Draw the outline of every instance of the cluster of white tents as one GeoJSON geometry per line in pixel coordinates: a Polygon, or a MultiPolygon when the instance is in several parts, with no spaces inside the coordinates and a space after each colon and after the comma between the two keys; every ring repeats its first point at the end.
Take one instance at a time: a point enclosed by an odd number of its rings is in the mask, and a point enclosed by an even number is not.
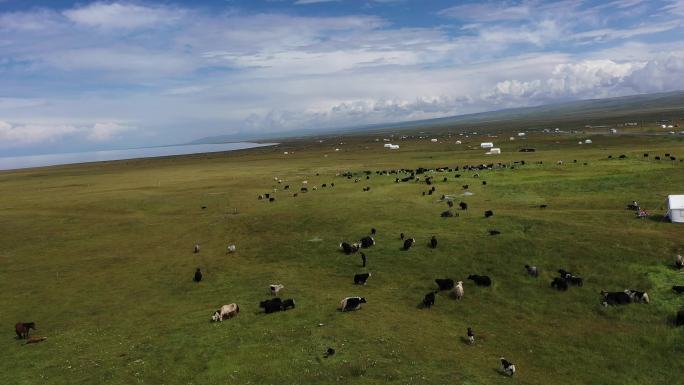
{"type": "Polygon", "coordinates": [[[395,145],[390,143],[386,143],[385,145],[384,143],[384,148],[389,148],[391,150],[395,150],[400,148],[400,146],[399,145],[395,145]]]}
{"type": "Polygon", "coordinates": [[[501,154],[501,149],[499,148],[495,148],[493,143],[491,142],[484,142],[480,144],[480,147],[484,149],[489,149],[489,151],[485,154],[490,155],[496,155],[501,154]]]}

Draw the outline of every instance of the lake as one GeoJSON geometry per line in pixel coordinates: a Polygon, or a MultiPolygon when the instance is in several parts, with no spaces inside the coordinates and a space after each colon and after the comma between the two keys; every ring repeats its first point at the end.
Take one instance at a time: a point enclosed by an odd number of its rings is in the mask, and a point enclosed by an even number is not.
{"type": "Polygon", "coordinates": [[[105,161],[160,157],[168,156],[230,151],[275,145],[276,143],[267,143],[238,142],[234,143],[206,144],[139,148],[131,149],[54,154],[35,155],[10,157],[0,157],[0,170],[8,170],[60,165],[105,161]]]}

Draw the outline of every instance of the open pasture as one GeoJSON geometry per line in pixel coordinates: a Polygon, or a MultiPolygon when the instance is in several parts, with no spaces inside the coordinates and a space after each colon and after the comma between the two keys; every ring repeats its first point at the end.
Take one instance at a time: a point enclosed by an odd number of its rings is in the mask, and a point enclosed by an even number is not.
{"type": "Polygon", "coordinates": [[[382,135],[299,140],[272,147],[236,152],[67,166],[0,173],[0,324],[5,332],[0,340],[0,384],[510,384],[677,384],[684,374],[684,329],[672,326],[673,314],[684,305],[684,297],[669,290],[672,285],[684,285],[684,274],[671,268],[673,255],[684,250],[684,227],[661,221],[667,194],[684,193],[683,137],[595,136],[591,145],[578,145],[578,137],[532,133],[523,141],[496,140],[504,153],[485,157],[484,150],[467,148],[491,139],[481,135],[453,144],[458,137],[399,141],[400,150],[382,149],[382,135]],[[431,187],[422,182],[395,183],[395,175],[376,175],[378,170],[450,167],[496,162],[517,167],[478,171],[431,172],[435,194],[422,196],[431,187]],[[602,308],[598,292],[629,289],[648,291],[652,303],[602,308]],[[441,291],[431,309],[418,308],[424,294],[436,289],[434,278],[464,280],[465,297],[457,301],[441,291]],[[265,315],[257,303],[270,297],[268,284],[284,283],[282,298],[295,298],[296,309],[265,315]],[[338,250],[340,241],[356,242],[376,227],[376,245],[365,250],[369,266],[362,268],[359,254],[348,256],[338,250]],[[559,267],[582,275],[585,284],[560,293],[549,286],[559,267]],[[17,322],[36,321],[34,334],[49,337],[44,343],[24,346],[10,328],[17,322]],[[239,303],[238,317],[211,324],[210,315],[223,304],[239,303]],[[344,313],[335,310],[343,297],[359,295],[368,300],[359,311],[344,313]],[[515,363],[518,371],[512,379],[498,373],[500,355],[515,363]],[[624,206],[637,199],[653,216],[639,220],[624,206]],[[440,218],[448,208],[441,195],[454,196],[458,217],[440,218]],[[466,278],[471,274],[489,275],[493,286],[479,288],[466,278]],[[373,272],[366,285],[353,285],[354,273],[373,272]],[[409,251],[402,251],[401,232],[417,240],[409,251]],[[539,278],[527,276],[524,264],[539,266],[539,278]],[[475,345],[467,345],[466,328],[472,327],[477,337],[475,345]],[[197,266],[205,273],[201,284],[191,281],[197,266]],[[677,157],[676,161],[653,159],[667,152],[677,157]],[[537,153],[517,153],[521,146],[536,147],[537,153]],[[308,180],[309,192],[291,196],[308,180]],[[265,192],[275,196],[275,202],[256,199],[265,192]],[[432,235],[440,242],[434,250],[427,246],[432,235]],[[457,210],[460,200],[468,203],[468,211],[457,210]],[[236,244],[236,253],[226,254],[228,244],[236,244]],[[337,354],[324,359],[327,348],[334,348],[337,354]],[[201,243],[201,253],[193,254],[194,242],[201,243]],[[492,210],[495,216],[484,218],[484,210],[492,210]],[[473,196],[463,196],[465,183],[473,196]],[[352,180],[338,175],[350,171],[352,180]]]}

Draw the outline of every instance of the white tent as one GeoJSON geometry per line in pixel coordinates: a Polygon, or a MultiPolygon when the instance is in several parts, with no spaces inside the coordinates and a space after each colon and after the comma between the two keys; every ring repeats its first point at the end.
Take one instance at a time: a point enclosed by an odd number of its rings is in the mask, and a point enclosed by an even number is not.
{"type": "Polygon", "coordinates": [[[676,223],[684,223],[684,195],[668,195],[668,209],[667,216],[671,222],[676,223]]]}
{"type": "Polygon", "coordinates": [[[495,145],[491,142],[484,142],[480,144],[481,148],[491,148],[495,145]]]}
{"type": "Polygon", "coordinates": [[[486,153],[484,154],[489,155],[496,155],[501,154],[501,149],[499,148],[492,148],[486,153]]]}

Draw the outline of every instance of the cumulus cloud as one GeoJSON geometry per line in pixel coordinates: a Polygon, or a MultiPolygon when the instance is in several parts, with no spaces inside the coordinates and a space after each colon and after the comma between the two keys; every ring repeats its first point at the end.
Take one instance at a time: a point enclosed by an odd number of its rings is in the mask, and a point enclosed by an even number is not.
{"type": "Polygon", "coordinates": [[[135,130],[134,126],[126,125],[113,122],[99,122],[92,125],[52,124],[42,123],[14,124],[0,120],[0,146],[7,148],[35,145],[42,145],[68,138],[83,138],[93,142],[99,142],[111,140],[124,131],[135,130]]]}
{"type": "Polygon", "coordinates": [[[133,4],[97,2],[80,7],[71,9],[64,11],[64,15],[71,21],[77,24],[93,27],[108,29],[130,29],[161,26],[176,23],[185,13],[179,9],[162,6],[145,6],[133,4]]]}

